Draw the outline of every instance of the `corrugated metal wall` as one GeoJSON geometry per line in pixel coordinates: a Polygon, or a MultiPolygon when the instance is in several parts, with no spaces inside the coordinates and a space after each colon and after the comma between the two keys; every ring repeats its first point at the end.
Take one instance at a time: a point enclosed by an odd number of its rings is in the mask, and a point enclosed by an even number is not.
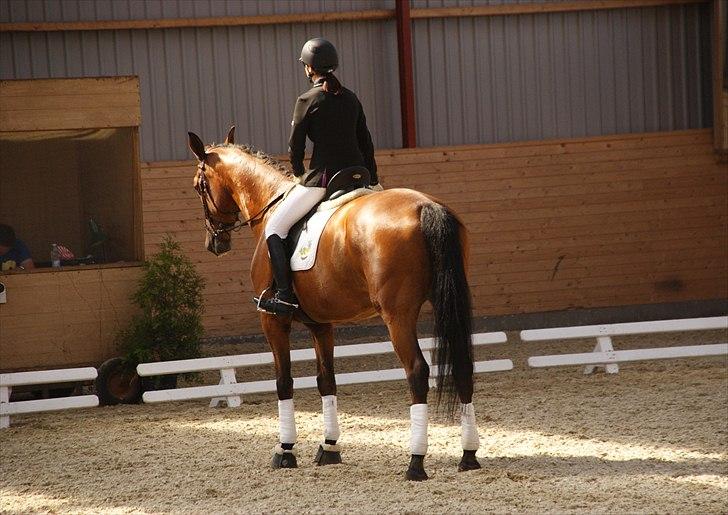
{"type": "MultiPolygon", "coordinates": [[[[413,21],[418,144],[422,146],[484,143],[693,128],[710,126],[709,8],[695,5],[582,13],[509,16],[413,21]]],[[[319,34],[336,42],[342,56],[341,79],[359,94],[366,111],[377,148],[393,148],[401,145],[396,40],[393,21],[278,26],[56,33],[0,33],[0,79],[139,74],[142,91],[142,159],[149,161],[186,159],[186,130],[196,131],[206,140],[221,139],[228,123],[238,124],[238,138],[275,154],[285,152],[293,99],[308,85],[296,61],[303,40],[319,34]]],[[[168,18],[271,14],[393,8],[393,0],[321,1],[111,0],[0,0],[0,22],[168,18]]],[[[504,3],[460,0],[413,1],[412,8],[504,3]]]]}
{"type": "MultiPolygon", "coordinates": [[[[308,83],[297,60],[301,46],[308,38],[321,35],[336,41],[342,60],[339,76],[343,83],[357,92],[364,106],[376,145],[388,147],[399,146],[400,136],[396,38],[392,22],[341,23],[218,28],[50,33],[0,33],[0,79],[134,75],[140,76],[142,103],[141,151],[143,160],[151,161],[184,159],[190,157],[186,142],[188,129],[197,132],[205,141],[222,140],[231,122],[237,124],[237,138],[272,153],[285,153],[295,97],[307,89],[308,83]]],[[[382,6],[378,1],[330,2],[282,2],[277,0],[234,2],[211,1],[191,2],[122,0],[104,1],[47,1],[39,2],[1,2],[0,21],[76,21],[80,19],[145,19],[242,15],[365,9],[382,6]]]]}
{"type": "MultiPolygon", "coordinates": [[[[514,141],[707,127],[711,125],[709,23],[707,5],[693,5],[586,12],[431,20],[415,20],[413,28],[418,142],[422,146],[514,141]]],[[[453,2],[415,0],[413,7],[449,7],[453,2]]],[[[460,5],[479,4],[460,1],[460,5]]]]}

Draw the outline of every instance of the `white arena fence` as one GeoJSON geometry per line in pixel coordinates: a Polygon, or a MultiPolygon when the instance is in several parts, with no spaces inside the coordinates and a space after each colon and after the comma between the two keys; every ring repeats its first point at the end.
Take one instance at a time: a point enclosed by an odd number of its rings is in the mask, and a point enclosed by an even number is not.
{"type": "MultiPolygon", "coordinates": [[[[214,370],[219,370],[221,377],[218,385],[201,386],[144,392],[143,397],[144,403],[152,403],[211,398],[211,408],[225,403],[230,407],[238,407],[241,402],[240,395],[276,391],[276,380],[257,381],[237,383],[235,369],[273,363],[273,353],[262,353],[140,364],[137,368],[137,373],[141,376],[151,376],[189,373],[214,370]]],[[[404,369],[397,369],[366,371],[336,374],[337,385],[355,384],[406,379],[404,369]]],[[[338,346],[334,348],[334,358],[374,355],[393,352],[392,342],[386,342],[338,346]]],[[[506,359],[474,362],[474,372],[490,372],[511,370],[513,366],[512,360],[506,359]]],[[[424,356],[430,367],[430,384],[434,385],[434,379],[437,375],[437,365],[432,366],[432,353],[435,348],[434,338],[427,338],[418,340],[424,356]]],[[[503,343],[507,342],[507,335],[502,332],[472,334],[473,345],[483,345],[503,343]]],[[[291,362],[316,360],[314,349],[291,350],[291,362]]],[[[294,389],[313,388],[318,385],[315,376],[295,378],[294,389]]]]}
{"type": "Polygon", "coordinates": [[[63,369],[0,374],[0,428],[7,428],[10,424],[10,415],[78,408],[94,407],[100,405],[97,395],[88,395],[24,401],[10,402],[10,396],[13,387],[19,386],[94,380],[97,376],[97,370],[91,366],[83,368],[63,369]]]}
{"type": "MultiPolygon", "coordinates": [[[[586,375],[592,372],[598,367],[604,367],[608,373],[617,373],[619,362],[728,355],[728,343],[622,350],[614,350],[612,340],[614,336],[723,329],[728,332],[728,317],[716,317],[554,328],[521,331],[520,335],[523,342],[530,342],[585,338],[596,338],[597,342],[593,352],[528,357],[528,365],[535,368],[555,366],[584,365],[586,375]]],[[[142,399],[147,403],[212,398],[211,406],[225,404],[231,408],[241,404],[240,395],[276,391],[275,380],[237,383],[236,368],[273,364],[273,354],[263,353],[141,364],[136,368],[139,376],[150,376],[220,370],[220,383],[214,385],[145,392],[142,399]]],[[[93,367],[0,374],[0,429],[9,427],[11,415],[99,406],[97,395],[88,395],[49,399],[9,402],[13,387],[94,380],[98,371],[93,367]]],[[[341,385],[406,379],[404,370],[399,368],[336,374],[337,384],[341,385]]],[[[393,352],[392,343],[386,342],[338,346],[334,348],[334,357],[359,357],[393,352]]],[[[508,359],[477,361],[473,366],[476,373],[512,370],[514,364],[508,359]]],[[[436,365],[432,365],[432,353],[436,347],[432,337],[418,340],[431,372],[430,384],[434,385],[438,370],[436,365]]],[[[507,343],[507,335],[502,332],[473,334],[473,345],[507,343]]],[[[314,349],[291,350],[291,362],[316,360],[314,349]]],[[[295,378],[294,386],[297,389],[317,387],[316,376],[295,378]]]]}
{"type": "Polygon", "coordinates": [[[528,357],[529,367],[544,367],[574,365],[585,365],[584,374],[590,374],[598,367],[605,367],[607,373],[619,373],[618,363],[636,361],[696,357],[728,355],[728,343],[651,348],[628,350],[614,350],[612,337],[616,336],[724,329],[728,331],[728,317],[701,318],[669,320],[553,328],[521,331],[520,337],[525,342],[588,338],[596,338],[597,342],[593,352],[585,353],[549,355],[528,357]]]}

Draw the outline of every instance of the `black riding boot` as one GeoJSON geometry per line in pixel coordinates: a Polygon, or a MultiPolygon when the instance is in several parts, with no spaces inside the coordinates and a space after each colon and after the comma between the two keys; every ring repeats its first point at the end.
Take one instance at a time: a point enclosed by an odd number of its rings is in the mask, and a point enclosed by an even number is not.
{"type": "Polygon", "coordinates": [[[267,312],[278,315],[286,315],[290,314],[298,308],[298,301],[292,288],[290,264],[283,241],[279,236],[274,234],[268,237],[266,241],[267,242],[272,268],[273,275],[276,285],[276,294],[271,298],[265,299],[261,299],[258,307],[267,312]]]}

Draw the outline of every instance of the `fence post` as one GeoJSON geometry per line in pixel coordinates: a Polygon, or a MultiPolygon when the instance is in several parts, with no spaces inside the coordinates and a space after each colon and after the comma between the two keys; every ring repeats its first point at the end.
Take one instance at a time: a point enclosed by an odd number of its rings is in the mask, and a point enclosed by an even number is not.
{"type": "MultiPolygon", "coordinates": [[[[210,403],[210,407],[221,407],[224,403],[229,407],[239,407],[241,404],[241,400],[240,396],[229,396],[225,397],[216,397],[211,399],[210,403]]],[[[236,384],[237,382],[235,373],[235,369],[229,368],[220,370],[221,377],[219,385],[236,384]]]]}

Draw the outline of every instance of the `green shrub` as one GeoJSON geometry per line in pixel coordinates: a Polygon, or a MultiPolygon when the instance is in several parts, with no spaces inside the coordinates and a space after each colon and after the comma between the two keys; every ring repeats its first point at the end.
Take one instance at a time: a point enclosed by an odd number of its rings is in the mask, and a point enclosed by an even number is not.
{"type": "Polygon", "coordinates": [[[158,253],[149,258],[143,265],[144,272],[136,291],[131,298],[141,309],[141,314],[133,318],[129,326],[121,331],[117,338],[121,348],[126,354],[125,359],[130,366],[145,362],[162,361],[200,357],[200,342],[203,332],[202,322],[203,304],[202,293],[204,281],[188,258],[182,254],[180,244],[169,236],[165,236],[158,253]]]}

